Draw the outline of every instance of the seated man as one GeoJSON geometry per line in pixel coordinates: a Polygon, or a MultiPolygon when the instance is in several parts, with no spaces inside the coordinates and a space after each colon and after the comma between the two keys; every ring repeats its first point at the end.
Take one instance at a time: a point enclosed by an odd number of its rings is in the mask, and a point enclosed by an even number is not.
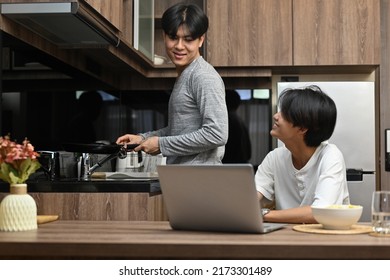
{"type": "Polygon", "coordinates": [[[349,204],[349,196],[346,179],[346,167],[342,153],[335,145],[327,142],[333,133],[336,122],[337,112],[334,101],[317,86],[313,86],[302,89],[288,89],[282,92],[279,101],[280,111],[273,116],[274,124],[270,134],[284,143],[284,147],[279,147],[268,153],[256,172],[255,179],[259,199],[275,202],[275,210],[269,211],[263,211],[264,221],[291,223],[316,223],[311,211],[311,205],[349,204]]]}

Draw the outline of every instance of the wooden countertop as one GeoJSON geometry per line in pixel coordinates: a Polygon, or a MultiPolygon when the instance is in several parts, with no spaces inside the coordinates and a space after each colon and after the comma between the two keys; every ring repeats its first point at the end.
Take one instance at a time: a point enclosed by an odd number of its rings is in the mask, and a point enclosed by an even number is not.
{"type": "MultiPolygon", "coordinates": [[[[79,181],[76,179],[61,179],[53,181],[43,180],[33,180],[27,181],[29,193],[80,193],[102,193],[106,192],[129,193],[141,193],[160,194],[161,192],[160,185],[158,180],[134,180],[124,179],[120,180],[100,179],[94,179],[87,181],[79,181]]],[[[0,181],[0,192],[9,193],[9,184],[3,181],[0,181]]]]}
{"type": "Polygon", "coordinates": [[[390,238],[374,237],[367,234],[349,235],[334,235],[312,234],[294,231],[290,225],[283,229],[267,234],[247,234],[177,231],[171,229],[168,222],[110,221],[60,221],[39,225],[38,230],[21,232],[0,232],[0,258],[5,259],[166,259],[390,259],[390,238]]]}

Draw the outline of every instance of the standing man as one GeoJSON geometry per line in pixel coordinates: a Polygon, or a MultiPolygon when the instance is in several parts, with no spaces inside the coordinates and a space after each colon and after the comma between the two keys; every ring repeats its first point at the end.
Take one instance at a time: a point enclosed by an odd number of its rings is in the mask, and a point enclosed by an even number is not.
{"type": "Polygon", "coordinates": [[[224,154],[224,149],[228,136],[228,119],[225,101],[225,87],[222,79],[216,71],[200,54],[200,49],[204,42],[206,32],[208,28],[208,19],[204,12],[196,5],[188,5],[179,3],[166,10],[162,17],[162,24],[166,53],[176,67],[178,76],[171,94],[169,103],[168,126],[159,130],[138,134],[126,134],[118,138],[116,144],[141,144],[133,151],[142,151],[153,155],[161,153],[167,158],[167,164],[220,164],[224,154]]]}
{"type": "Polygon", "coordinates": [[[242,119],[238,116],[237,110],[241,104],[241,100],[238,92],[234,90],[226,90],[226,101],[228,112],[229,129],[227,145],[226,143],[225,148],[225,154],[222,163],[248,163],[251,157],[251,142],[248,129],[246,125],[242,119]]]}

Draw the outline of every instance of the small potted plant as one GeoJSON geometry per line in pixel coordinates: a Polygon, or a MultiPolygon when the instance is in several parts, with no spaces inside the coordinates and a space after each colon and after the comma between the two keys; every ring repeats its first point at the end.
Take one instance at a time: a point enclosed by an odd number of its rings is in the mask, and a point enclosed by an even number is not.
{"type": "Polygon", "coordinates": [[[10,184],[10,194],[5,197],[0,204],[0,230],[5,231],[14,231],[31,230],[37,228],[37,209],[35,201],[31,196],[27,194],[27,186],[26,182],[30,175],[40,168],[40,164],[38,160],[39,154],[35,151],[31,143],[26,138],[20,145],[15,141],[11,141],[9,135],[2,137],[0,135],[0,178],[10,184]]]}

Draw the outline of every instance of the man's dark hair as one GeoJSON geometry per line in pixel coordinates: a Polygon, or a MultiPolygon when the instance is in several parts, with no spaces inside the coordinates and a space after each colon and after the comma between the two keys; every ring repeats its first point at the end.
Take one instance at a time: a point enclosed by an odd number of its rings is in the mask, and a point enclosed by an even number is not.
{"type": "Polygon", "coordinates": [[[226,100],[227,108],[229,112],[232,111],[232,112],[237,110],[241,103],[241,101],[239,93],[235,90],[228,90],[230,89],[226,90],[226,100]]]}
{"type": "Polygon", "coordinates": [[[191,4],[187,5],[182,3],[179,3],[172,6],[165,11],[162,17],[162,28],[167,35],[171,37],[175,37],[178,29],[182,23],[186,25],[192,37],[192,39],[196,39],[200,37],[205,34],[208,29],[209,22],[207,16],[199,6],[191,4]]]}
{"type": "Polygon", "coordinates": [[[335,127],[337,116],[337,110],[334,101],[317,86],[310,86],[302,89],[287,89],[282,92],[279,99],[279,104],[282,115],[286,120],[290,122],[296,127],[301,127],[307,129],[304,140],[307,146],[315,147],[319,146],[322,142],[329,139],[332,135],[335,127]]]}

